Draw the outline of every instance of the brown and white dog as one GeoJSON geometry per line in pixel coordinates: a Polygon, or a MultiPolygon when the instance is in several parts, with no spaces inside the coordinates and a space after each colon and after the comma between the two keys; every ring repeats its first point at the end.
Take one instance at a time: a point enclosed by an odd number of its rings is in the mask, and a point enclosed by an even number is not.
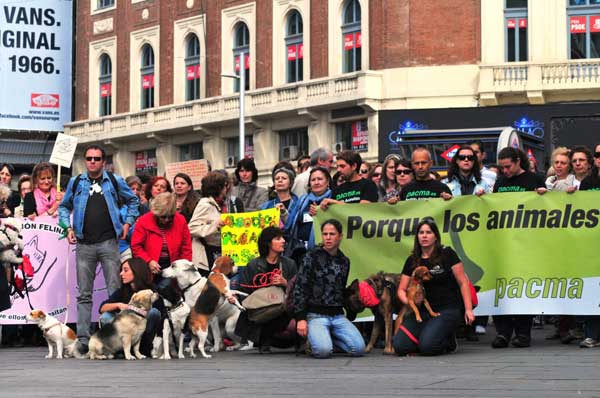
{"type": "Polygon", "coordinates": [[[371,351],[383,329],[385,333],[385,343],[384,354],[394,354],[392,343],[393,331],[393,314],[400,312],[402,305],[396,295],[396,291],[400,280],[401,274],[379,272],[362,281],[354,280],[344,291],[344,306],[346,310],[347,317],[352,320],[366,308],[370,308],[374,316],[374,321],[370,338],[365,350],[367,352],[371,351]]]}
{"type": "Polygon", "coordinates": [[[158,294],[149,289],[145,289],[134,293],[129,303],[128,308],[118,313],[113,322],[104,326],[92,335],[89,342],[89,350],[88,355],[90,359],[112,359],[115,353],[122,349],[127,360],[141,359],[146,358],[139,351],[142,336],[146,327],[146,318],[147,312],[151,309],[153,302],[159,298],[158,294]],[[131,354],[132,347],[135,357],[131,354]]]}
{"type": "MultiPolygon", "coordinates": [[[[230,349],[240,348],[240,338],[234,332],[240,313],[244,309],[234,295],[243,293],[231,290],[228,276],[234,268],[233,260],[225,255],[216,259],[211,273],[202,292],[191,311],[189,319],[189,328],[198,341],[197,346],[204,358],[212,357],[206,353],[204,348],[208,334],[208,328],[210,324],[214,342],[213,352],[219,352],[222,347],[222,330],[235,344],[230,349]]],[[[195,357],[194,348],[195,343],[194,338],[189,344],[190,356],[195,357]]]]}
{"type": "Polygon", "coordinates": [[[43,333],[43,335],[47,342],[49,353],[44,358],[53,358],[56,351],[56,359],[72,357],[82,358],[77,346],[78,340],[74,331],[54,317],[46,314],[45,312],[39,309],[34,309],[25,317],[28,321],[36,323],[43,333]]]}
{"type": "Polygon", "coordinates": [[[411,310],[415,313],[415,317],[418,323],[422,322],[422,318],[418,307],[423,304],[431,317],[436,317],[441,314],[433,311],[425,296],[425,290],[423,284],[423,282],[431,280],[432,278],[431,274],[426,266],[419,266],[414,269],[408,284],[407,291],[407,305],[403,307],[403,308],[396,320],[395,327],[396,331],[402,324],[404,316],[411,310]]]}

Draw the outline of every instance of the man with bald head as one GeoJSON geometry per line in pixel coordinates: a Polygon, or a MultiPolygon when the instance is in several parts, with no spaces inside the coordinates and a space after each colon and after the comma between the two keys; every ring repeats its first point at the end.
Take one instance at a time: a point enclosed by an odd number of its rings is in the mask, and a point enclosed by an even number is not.
{"type": "Polygon", "coordinates": [[[423,200],[437,198],[442,198],[447,201],[452,198],[450,189],[444,184],[438,181],[432,177],[430,170],[433,163],[430,152],[425,148],[418,148],[413,151],[411,158],[412,167],[414,172],[415,179],[401,190],[400,200],[423,200]]]}

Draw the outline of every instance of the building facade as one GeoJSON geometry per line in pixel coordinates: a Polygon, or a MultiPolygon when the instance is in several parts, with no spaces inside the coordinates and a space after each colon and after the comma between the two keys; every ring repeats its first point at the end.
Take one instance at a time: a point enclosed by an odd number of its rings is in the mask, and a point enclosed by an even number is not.
{"type": "Polygon", "coordinates": [[[124,175],[143,172],[162,174],[167,163],[206,157],[214,168],[233,167],[238,159],[239,81],[224,75],[243,72],[246,79],[245,140],[246,156],[253,156],[263,179],[278,160],[290,159],[319,147],[359,150],[368,161],[384,157],[379,144],[389,133],[380,129],[380,111],[393,110],[498,107],[510,105],[530,106],[568,101],[589,101],[597,99],[600,87],[598,53],[600,46],[600,0],[454,0],[450,2],[427,0],[86,0],[78,2],[75,83],[75,121],[65,126],[65,133],[79,137],[80,144],[98,143],[106,147],[115,170],[124,175]]]}

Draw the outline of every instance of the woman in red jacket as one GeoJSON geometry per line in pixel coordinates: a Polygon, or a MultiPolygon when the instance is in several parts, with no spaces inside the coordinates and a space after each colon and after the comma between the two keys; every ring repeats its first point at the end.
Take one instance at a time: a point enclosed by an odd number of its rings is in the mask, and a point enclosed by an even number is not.
{"type": "Polygon", "coordinates": [[[154,281],[158,288],[167,286],[170,280],[161,278],[160,274],[161,270],[167,267],[174,261],[181,259],[192,260],[191,237],[187,223],[184,217],[176,211],[176,199],[173,193],[164,192],[156,196],[151,203],[151,211],[138,218],[131,239],[131,248],[134,257],[139,257],[148,263],[151,271],[154,275],[154,281]]]}

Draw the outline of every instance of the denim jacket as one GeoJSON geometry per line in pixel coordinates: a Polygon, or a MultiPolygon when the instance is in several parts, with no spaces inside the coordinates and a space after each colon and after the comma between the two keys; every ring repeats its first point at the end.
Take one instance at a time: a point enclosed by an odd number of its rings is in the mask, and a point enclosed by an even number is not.
{"type": "MultiPolygon", "coordinates": [[[[461,196],[461,186],[459,181],[455,177],[450,181],[446,178],[441,181],[447,185],[451,192],[453,197],[461,196]]],[[[480,190],[483,189],[485,193],[490,193],[491,189],[485,180],[481,179],[481,180],[478,184],[474,176],[472,176],[471,181],[475,182],[475,187],[473,193],[474,194],[480,190]]]]}
{"type": "MultiPolygon", "coordinates": [[[[71,225],[70,218],[71,211],[73,211],[73,229],[75,234],[78,239],[83,239],[83,226],[86,208],[91,182],[88,176],[87,172],[83,172],[73,195],[73,186],[76,176],[71,178],[65,190],[63,199],[59,207],[59,220],[62,226],[66,227],[71,225]]],[[[122,225],[120,218],[117,194],[111,181],[106,171],[103,171],[102,188],[116,236],[119,237],[122,233],[122,225]]],[[[127,213],[124,221],[132,227],[138,215],[138,209],[139,201],[137,197],[131,190],[122,177],[114,175],[118,185],[120,195],[127,207],[127,213]]]]}

